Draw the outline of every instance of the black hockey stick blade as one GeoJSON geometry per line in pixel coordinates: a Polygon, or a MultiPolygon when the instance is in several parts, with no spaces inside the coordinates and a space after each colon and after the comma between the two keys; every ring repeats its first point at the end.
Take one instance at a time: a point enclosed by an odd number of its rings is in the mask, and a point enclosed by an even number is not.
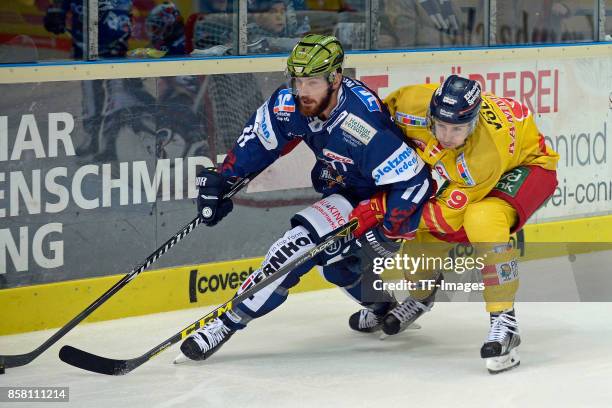
{"type": "Polygon", "coordinates": [[[187,337],[193,332],[227,311],[232,310],[237,305],[257,292],[271,284],[279,278],[311,259],[341,239],[350,238],[351,234],[358,226],[357,220],[352,220],[348,223],[334,230],[326,240],[309,251],[303,254],[283,267],[272,273],[255,285],[246,290],[212,311],[163,342],[140,356],[132,359],[122,360],[112,359],[90,353],[67,345],[62,347],[59,354],[61,360],[76,367],[96,373],[110,375],[125,375],[154,357],[169,347],[187,337]]]}
{"type": "Polygon", "coordinates": [[[121,375],[126,372],[127,364],[127,360],[103,359],[98,359],[95,355],[85,351],[80,350],[68,345],[61,347],[59,356],[61,360],[69,364],[82,368],[86,370],[109,375],[121,375]]]}
{"type": "MultiPolygon", "coordinates": [[[[137,266],[69,322],[61,328],[46,341],[36,349],[28,353],[16,355],[0,355],[0,361],[4,361],[4,368],[10,368],[22,366],[28,364],[48,349],[67,333],[92,313],[100,306],[142,272],[147,269],[164,254],[198,226],[202,221],[200,216],[197,216],[163,244],[154,252],[146,258],[144,262],[137,266]]],[[[239,180],[232,188],[229,192],[225,194],[224,198],[231,198],[261,172],[258,172],[250,176],[239,180]]]]}
{"type": "Polygon", "coordinates": [[[146,355],[130,360],[122,360],[106,358],[101,358],[94,354],[66,345],[61,348],[59,355],[61,360],[71,365],[93,372],[109,375],[118,376],[127,374],[144,363],[149,359],[146,355]]]}

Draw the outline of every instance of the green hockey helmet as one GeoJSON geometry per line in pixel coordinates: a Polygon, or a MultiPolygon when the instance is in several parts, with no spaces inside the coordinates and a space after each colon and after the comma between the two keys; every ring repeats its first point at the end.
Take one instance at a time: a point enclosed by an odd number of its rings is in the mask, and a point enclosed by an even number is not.
{"type": "Polygon", "coordinates": [[[287,59],[287,75],[293,78],[304,77],[317,77],[327,75],[328,82],[332,82],[336,72],[341,69],[344,59],[344,53],[342,45],[336,37],[316,34],[308,34],[298,42],[287,59]]]}

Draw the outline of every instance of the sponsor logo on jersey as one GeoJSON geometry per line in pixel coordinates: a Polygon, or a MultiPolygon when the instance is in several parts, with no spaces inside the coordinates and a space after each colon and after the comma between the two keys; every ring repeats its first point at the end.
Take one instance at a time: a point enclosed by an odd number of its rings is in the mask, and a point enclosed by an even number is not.
{"type": "Polygon", "coordinates": [[[457,169],[459,174],[461,178],[465,183],[466,185],[473,186],[476,184],[470,173],[466,162],[464,153],[461,153],[457,158],[456,163],[457,169]]]}
{"type": "Polygon", "coordinates": [[[332,188],[334,185],[338,184],[343,187],[347,187],[344,181],[344,177],[342,175],[338,174],[336,170],[328,165],[327,167],[321,169],[321,171],[319,175],[319,179],[327,183],[328,188],[332,188]]]}
{"type": "Polygon", "coordinates": [[[447,180],[450,180],[450,176],[442,162],[438,161],[434,166],[434,168],[438,174],[442,177],[447,180]]]}
{"type": "Polygon", "coordinates": [[[406,114],[402,112],[396,111],[396,121],[401,124],[406,126],[427,127],[427,119],[424,117],[417,116],[406,114]]]}
{"type": "Polygon", "coordinates": [[[382,163],[372,171],[372,175],[377,185],[388,184],[399,181],[409,179],[415,174],[422,169],[424,165],[422,161],[412,149],[403,143],[397,150],[382,163]]]}
{"type": "Polygon", "coordinates": [[[367,145],[370,141],[377,133],[376,129],[375,129],[362,119],[358,117],[351,113],[347,117],[341,124],[341,128],[346,132],[365,145],[367,145]]]}
{"type": "Polygon", "coordinates": [[[365,88],[361,86],[351,87],[351,89],[359,98],[364,104],[370,112],[381,111],[381,107],[379,102],[377,98],[370,91],[365,88]]]}
{"type": "Polygon", "coordinates": [[[530,171],[528,167],[521,166],[513,169],[503,175],[497,183],[493,189],[515,198],[520,188],[529,175],[530,171]]]}
{"type": "Polygon", "coordinates": [[[262,144],[267,150],[272,150],[278,147],[278,141],[275,134],[268,112],[268,104],[264,103],[257,111],[256,115],[255,122],[254,130],[262,144]]]}
{"type": "Polygon", "coordinates": [[[513,100],[507,98],[503,99],[498,98],[493,95],[488,95],[489,99],[493,101],[500,109],[506,118],[508,122],[509,126],[509,134],[511,138],[511,141],[508,147],[508,152],[513,155],[515,150],[516,134],[516,129],[514,123],[514,117],[515,117],[511,111],[512,106],[509,106],[510,102],[515,103],[513,100]]]}
{"type": "Polygon", "coordinates": [[[280,90],[273,108],[274,113],[285,112],[295,112],[296,107],[294,99],[290,89],[284,89],[280,90]]]}
{"type": "Polygon", "coordinates": [[[330,150],[324,148],[323,151],[324,156],[333,160],[339,162],[347,164],[354,164],[353,160],[347,157],[341,155],[330,150]]]}

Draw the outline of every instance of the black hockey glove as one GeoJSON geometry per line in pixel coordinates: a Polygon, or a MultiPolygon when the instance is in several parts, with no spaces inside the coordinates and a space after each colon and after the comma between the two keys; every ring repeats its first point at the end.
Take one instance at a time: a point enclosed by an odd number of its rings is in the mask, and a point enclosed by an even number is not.
{"type": "Polygon", "coordinates": [[[230,190],[232,186],[232,182],[220,173],[216,172],[213,168],[202,170],[196,177],[196,185],[198,188],[198,200],[197,198],[198,213],[201,217],[203,223],[209,226],[214,226],[228,214],[233,210],[233,202],[229,199],[223,199],[224,194],[230,190]]]}
{"type": "Polygon", "coordinates": [[[61,8],[50,7],[45,15],[43,20],[44,28],[49,32],[56,34],[63,34],[66,30],[66,26],[65,19],[66,21],[66,16],[64,12],[61,8]]]}
{"type": "Polygon", "coordinates": [[[382,230],[382,225],[369,230],[361,237],[353,241],[347,254],[357,254],[359,251],[359,255],[367,257],[369,259],[394,257],[399,250],[401,245],[401,243],[386,237],[382,230]]]}

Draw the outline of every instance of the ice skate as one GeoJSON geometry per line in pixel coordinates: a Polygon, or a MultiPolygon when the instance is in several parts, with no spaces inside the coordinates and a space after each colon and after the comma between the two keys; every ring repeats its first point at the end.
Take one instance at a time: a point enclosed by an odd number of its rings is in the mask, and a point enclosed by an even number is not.
{"type": "Polygon", "coordinates": [[[371,333],[376,332],[382,329],[382,321],[385,315],[386,309],[381,313],[377,313],[373,310],[369,308],[365,308],[351,315],[349,319],[349,324],[350,328],[356,331],[367,333],[371,333]]]}
{"type": "Polygon", "coordinates": [[[383,321],[382,329],[385,335],[395,335],[405,330],[410,327],[419,328],[421,327],[413,323],[423,314],[423,313],[430,310],[433,305],[433,296],[422,302],[409,298],[399,305],[391,310],[384,318],[383,321]]]}
{"type": "Polygon", "coordinates": [[[485,359],[487,369],[491,374],[495,374],[512,369],[520,364],[520,358],[516,349],[521,342],[517,323],[513,309],[508,311],[499,313],[491,313],[490,322],[491,325],[488,337],[481,349],[481,357],[485,359]]]}
{"type": "Polygon", "coordinates": [[[225,325],[221,318],[217,318],[210,322],[190,336],[182,343],[180,348],[182,353],[174,360],[175,365],[189,360],[194,360],[198,361],[206,359],[221,348],[221,346],[236,332],[225,325]]]}

